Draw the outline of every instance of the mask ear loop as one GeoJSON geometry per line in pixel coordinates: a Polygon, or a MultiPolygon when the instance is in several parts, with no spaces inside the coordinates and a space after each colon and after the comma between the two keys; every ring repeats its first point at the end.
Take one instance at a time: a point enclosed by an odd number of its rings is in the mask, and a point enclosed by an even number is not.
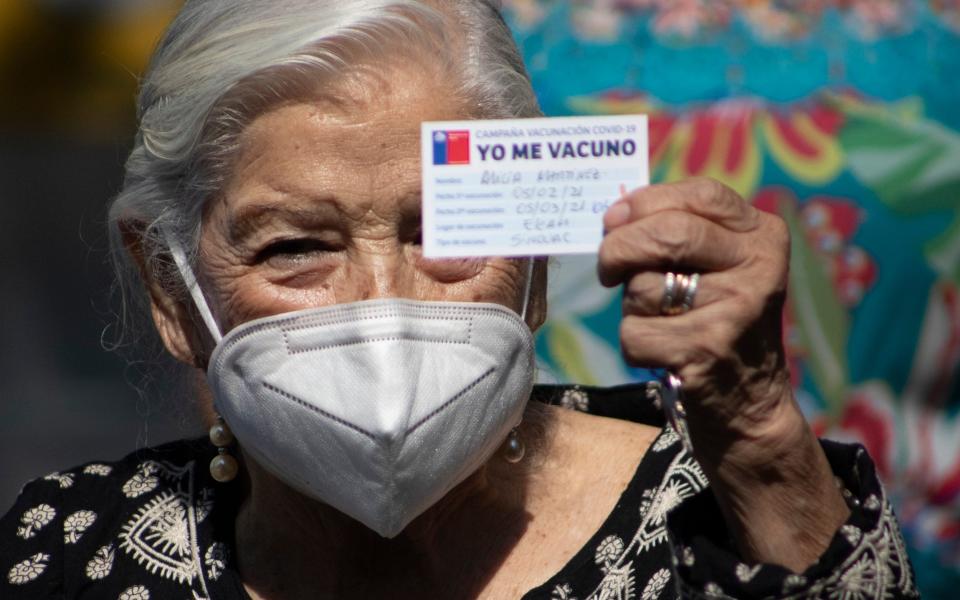
{"type": "Polygon", "coordinates": [[[530,300],[530,296],[532,288],[532,283],[535,261],[535,257],[528,257],[528,263],[526,277],[521,315],[521,319],[525,322],[530,300]]]}
{"type": "MultiPolygon", "coordinates": [[[[219,345],[222,339],[222,335],[201,289],[194,272],[187,259],[187,255],[179,241],[167,231],[162,230],[163,236],[176,265],[197,309],[206,325],[215,343],[219,345]]],[[[209,464],[210,475],[216,482],[227,483],[234,480],[239,470],[239,463],[227,450],[236,440],[220,413],[214,402],[217,420],[209,429],[209,439],[218,451],[209,464]]]]}
{"type": "Polygon", "coordinates": [[[164,238],[176,265],[196,307],[216,344],[221,343],[222,335],[199,285],[194,272],[187,259],[186,253],[178,240],[167,231],[162,231],[164,238]]]}
{"type": "MultiPolygon", "coordinates": [[[[503,446],[503,456],[506,461],[512,464],[518,463],[524,458],[525,452],[525,445],[519,434],[519,429],[523,417],[521,416],[519,421],[516,423],[508,434],[503,446]]],[[[521,315],[521,319],[526,323],[526,317],[529,306],[535,262],[535,257],[529,257],[526,272],[526,278],[521,315]]]]}

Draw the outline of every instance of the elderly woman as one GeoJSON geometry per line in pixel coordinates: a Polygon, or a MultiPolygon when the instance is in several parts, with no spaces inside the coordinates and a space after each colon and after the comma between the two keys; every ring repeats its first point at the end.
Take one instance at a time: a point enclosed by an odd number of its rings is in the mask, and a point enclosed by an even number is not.
{"type": "Polygon", "coordinates": [[[429,260],[420,252],[420,125],[423,121],[536,116],[540,113],[517,50],[497,10],[486,1],[193,0],[187,2],[162,41],[142,85],[139,128],[123,189],[111,209],[112,238],[148,301],[156,329],[170,355],[197,370],[196,399],[211,440],[187,440],[137,452],[118,462],[89,464],[30,483],[1,524],[2,598],[254,598],[452,598],[883,597],[915,595],[911,572],[892,512],[861,449],[817,442],[793,399],[779,337],[789,244],[784,225],[711,180],[633,190],[607,211],[597,270],[604,286],[624,285],[621,345],[629,363],[670,369],[684,381],[686,414],[695,454],[686,452],[641,385],[608,390],[535,386],[532,333],[545,319],[546,262],[506,258],[429,260]],[[687,312],[663,316],[664,277],[687,284],[687,312]],[[691,279],[665,273],[700,274],[695,291],[691,279]]]}

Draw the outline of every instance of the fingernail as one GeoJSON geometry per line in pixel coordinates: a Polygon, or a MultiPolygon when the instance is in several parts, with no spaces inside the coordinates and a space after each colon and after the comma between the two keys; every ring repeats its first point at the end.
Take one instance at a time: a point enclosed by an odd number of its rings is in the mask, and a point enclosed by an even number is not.
{"type": "Polygon", "coordinates": [[[606,212],[604,216],[603,222],[605,229],[609,230],[623,224],[629,220],[631,211],[629,203],[624,201],[619,201],[611,206],[606,212]]]}

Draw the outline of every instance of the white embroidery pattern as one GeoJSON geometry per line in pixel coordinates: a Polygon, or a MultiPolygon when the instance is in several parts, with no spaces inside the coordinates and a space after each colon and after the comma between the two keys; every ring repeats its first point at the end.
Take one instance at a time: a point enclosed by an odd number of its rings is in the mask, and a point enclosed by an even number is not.
{"type": "Polygon", "coordinates": [[[182,467],[161,461],[146,461],[139,466],[139,482],[155,488],[161,480],[169,484],[165,486],[141,507],[122,528],[119,538],[121,548],[151,573],[182,583],[193,585],[199,578],[199,585],[204,586],[203,578],[199,576],[201,567],[201,554],[195,539],[198,515],[206,517],[212,506],[212,492],[206,489],[197,498],[192,489],[193,460],[182,467]]]}
{"type": "Polygon", "coordinates": [[[115,556],[115,551],[111,543],[98,549],[93,558],[87,564],[85,570],[86,576],[92,580],[97,580],[105,578],[111,572],[115,556]]]}
{"type": "Polygon", "coordinates": [[[892,509],[885,497],[881,499],[870,495],[882,509],[877,528],[863,532],[858,543],[849,557],[830,577],[805,591],[805,598],[835,597],[840,598],[865,598],[878,599],[893,596],[917,596],[916,591],[904,544],[892,509]]]}
{"type": "Polygon", "coordinates": [[[196,504],[196,518],[198,523],[204,521],[213,509],[214,501],[214,494],[212,489],[202,488],[197,496],[196,504]]]}
{"type": "Polygon", "coordinates": [[[204,563],[207,568],[207,575],[210,580],[217,580],[226,568],[227,558],[227,549],[221,542],[214,542],[207,550],[204,557],[204,563]]]}
{"type": "Polygon", "coordinates": [[[8,582],[13,585],[20,585],[28,583],[35,580],[45,571],[50,555],[42,553],[37,553],[31,557],[13,566],[8,573],[8,582]]]}
{"type": "Polygon", "coordinates": [[[671,578],[671,574],[668,569],[664,568],[653,574],[644,589],[641,596],[641,600],[655,600],[660,597],[662,592],[671,578]]]}
{"type": "Polygon", "coordinates": [[[862,530],[855,526],[851,525],[842,525],[840,532],[851,546],[856,546],[859,542],[863,534],[862,530]]]}
{"type": "Polygon", "coordinates": [[[882,526],[888,530],[890,541],[889,545],[892,558],[890,562],[899,568],[900,577],[896,584],[901,590],[911,590],[916,592],[912,568],[909,562],[908,554],[904,540],[892,508],[884,498],[883,503],[883,509],[882,526]]]}
{"type": "Polygon", "coordinates": [[[120,547],[151,573],[157,573],[166,578],[175,580],[180,583],[191,581],[196,577],[196,566],[193,561],[192,545],[186,511],[186,498],[179,494],[166,490],[156,496],[137,511],[132,519],[124,525],[119,536],[121,540],[120,547]]]}
{"type": "Polygon", "coordinates": [[[753,579],[760,570],[762,565],[758,564],[751,567],[743,563],[739,563],[735,569],[735,573],[739,581],[746,583],[753,579]]]}
{"type": "Polygon", "coordinates": [[[598,589],[591,598],[617,600],[629,600],[635,597],[635,578],[632,560],[616,568],[612,568],[607,572],[598,589]]]}
{"type": "Polygon", "coordinates": [[[49,481],[57,481],[61,489],[66,489],[72,486],[74,482],[74,477],[71,473],[62,474],[58,472],[54,472],[45,476],[43,479],[49,481]]]}
{"type": "MultiPolygon", "coordinates": [[[[785,578],[782,592],[785,597],[797,600],[811,600],[825,598],[844,600],[879,600],[891,597],[918,597],[904,543],[899,531],[893,511],[886,499],[872,496],[883,509],[876,528],[864,531],[850,525],[841,528],[841,534],[854,547],[847,559],[826,577],[810,583],[801,575],[791,575],[785,578]],[[794,592],[789,591],[809,584],[808,588],[794,592]]],[[[681,581],[681,596],[699,598],[699,593],[681,581]]],[[[739,578],[740,570],[738,566],[737,573],[739,578]]],[[[705,589],[704,593],[709,595],[709,591],[705,589]]]]}
{"type": "Polygon", "coordinates": [[[23,539],[29,539],[35,536],[37,532],[52,521],[56,514],[55,509],[49,505],[44,503],[25,511],[20,520],[22,526],[18,528],[16,534],[23,539]]]}
{"type": "Polygon", "coordinates": [[[596,564],[600,565],[602,570],[606,572],[610,566],[624,551],[625,545],[622,539],[615,535],[610,535],[603,540],[598,547],[595,553],[595,560],[596,564]]]}
{"type": "Polygon", "coordinates": [[[667,514],[681,503],[683,499],[693,495],[687,482],[675,480],[671,480],[657,490],[646,490],[643,495],[650,501],[641,503],[641,511],[652,525],[665,525],[667,514]]]}
{"type": "Polygon", "coordinates": [[[101,476],[108,476],[112,471],[112,467],[107,465],[101,464],[90,464],[83,469],[83,473],[85,474],[101,476]]]}
{"type": "Polygon", "coordinates": [[[73,513],[66,518],[63,525],[64,531],[64,544],[70,544],[76,543],[87,529],[95,522],[97,515],[93,511],[87,510],[81,510],[73,513]]]}
{"type": "Polygon", "coordinates": [[[669,448],[680,440],[678,435],[671,427],[666,427],[650,449],[654,452],[661,452],[669,448]]]}
{"type": "Polygon", "coordinates": [[[807,581],[804,576],[796,574],[790,574],[784,580],[782,588],[782,593],[787,594],[790,590],[798,588],[806,585],[807,581]]]}
{"type": "Polygon", "coordinates": [[[137,585],[128,588],[119,595],[119,600],[150,600],[150,592],[144,585],[137,585]]]}
{"type": "Polygon", "coordinates": [[[158,469],[157,463],[153,461],[147,461],[140,464],[138,468],[138,472],[122,485],[122,492],[129,498],[135,498],[152,491],[156,488],[159,483],[159,479],[156,474],[158,469]]]}
{"type": "MultiPolygon", "coordinates": [[[[681,452],[674,457],[658,487],[644,491],[640,509],[640,526],[628,544],[616,536],[608,536],[599,544],[595,552],[595,561],[601,565],[604,577],[597,588],[588,596],[588,600],[625,599],[635,598],[633,562],[628,559],[667,541],[666,518],[668,513],[685,499],[691,497],[706,488],[707,480],[698,463],[688,454],[681,452]]],[[[559,586],[553,590],[556,597],[564,599],[573,597],[569,593],[565,596],[558,594],[559,586]]],[[[649,588],[652,595],[654,588],[649,588]]]]}
{"type": "Polygon", "coordinates": [[[564,583],[555,586],[551,594],[551,600],[577,600],[576,596],[573,593],[572,587],[568,583],[564,583]]]}
{"type": "Polygon", "coordinates": [[[704,588],[704,593],[707,597],[712,598],[722,598],[726,597],[721,587],[717,584],[713,582],[708,582],[704,588]]]}
{"type": "Polygon", "coordinates": [[[560,405],[564,408],[585,412],[589,411],[589,399],[587,393],[578,387],[574,387],[564,391],[560,399],[560,405]]]}

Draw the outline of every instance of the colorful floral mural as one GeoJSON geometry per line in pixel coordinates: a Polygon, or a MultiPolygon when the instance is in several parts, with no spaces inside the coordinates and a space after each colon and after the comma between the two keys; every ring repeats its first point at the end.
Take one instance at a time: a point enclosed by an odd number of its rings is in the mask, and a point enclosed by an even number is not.
{"type": "MultiPolygon", "coordinates": [[[[819,435],[861,442],[869,449],[897,505],[925,598],[951,598],[960,580],[960,238],[960,8],[959,1],[825,0],[584,0],[571,3],[511,0],[507,9],[547,114],[649,114],[650,151],[653,179],[664,182],[705,175],[725,182],[758,207],[783,216],[792,232],[791,282],[783,329],[797,396],[819,435]]],[[[559,259],[552,273],[551,315],[537,341],[545,378],[611,384],[650,376],[647,371],[626,367],[618,357],[619,293],[594,284],[594,256],[559,259]]]]}

